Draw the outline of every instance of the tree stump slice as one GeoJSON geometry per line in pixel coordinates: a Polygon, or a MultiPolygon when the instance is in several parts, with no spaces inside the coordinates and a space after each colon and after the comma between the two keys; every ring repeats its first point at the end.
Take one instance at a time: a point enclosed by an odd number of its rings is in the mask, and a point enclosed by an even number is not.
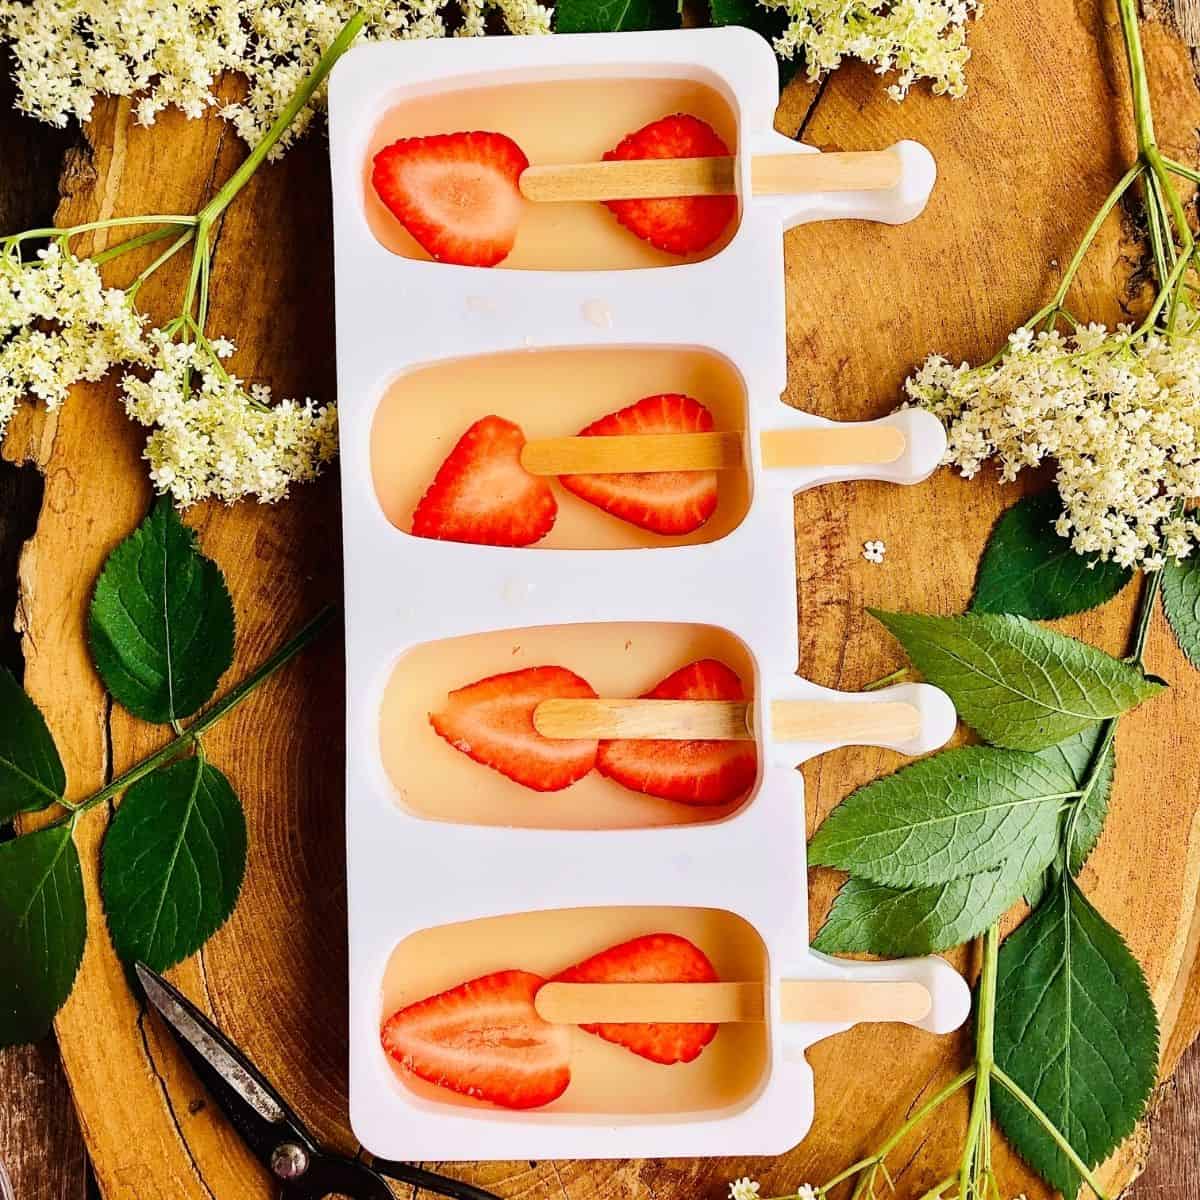
{"type": "MultiPolygon", "coordinates": [[[[908,227],[819,223],[787,235],[788,403],[834,418],[862,420],[891,410],[907,372],[930,351],[979,361],[1047,298],[1093,213],[1130,158],[1132,143],[1115,10],[1089,1],[1000,2],[973,24],[969,97],[954,103],[919,91],[897,106],[868,69],[847,65],[821,90],[799,81],[784,96],[778,127],[825,149],[870,149],[912,136],[933,148],[941,176],[928,212],[908,227]]],[[[232,920],[172,977],[258,1062],[319,1135],[344,1150],[356,1149],[347,1122],[341,640],[331,631],[211,734],[206,744],[245,802],[252,846],[244,893],[232,920]]],[[[125,420],[108,384],[79,388],[59,414],[23,414],[7,439],[8,456],[37,462],[47,477],[42,515],[21,570],[26,683],[61,745],[72,796],[86,795],[164,737],[107,702],[84,648],[86,607],[103,557],[141,520],[150,499],[138,430],[125,420]]],[[[274,1195],[268,1180],[131,993],[108,942],[95,882],[106,811],[94,810],[78,830],[92,927],[82,971],[56,1028],[85,1139],[107,1200],[247,1200],[274,1195]]],[[[898,646],[863,612],[867,604],[955,613],[968,601],[978,556],[994,519],[1023,489],[941,473],[915,489],[851,482],[806,493],[796,499],[800,670],[821,684],[854,689],[900,665],[898,646]],[[862,542],[880,537],[889,547],[881,567],[861,559],[862,542]]],[[[1159,618],[1151,631],[1147,665],[1173,688],[1122,724],[1113,812],[1083,884],[1145,965],[1163,1020],[1163,1078],[1200,1028],[1195,907],[1200,880],[1200,761],[1192,732],[1200,685],[1159,618]]],[[[779,1159],[486,1163],[454,1170],[508,1197],[718,1199],[733,1176],[755,1175],[767,1197],[823,1180],[877,1144],[919,1099],[963,1065],[969,1034],[938,1038],[895,1025],[859,1028],[815,1047],[816,1124],[796,1150],[779,1159]]],[[[237,374],[272,384],[278,395],[334,395],[328,164],[322,137],[311,138],[279,164],[262,171],[228,214],[216,250],[210,331],[238,341],[237,374]]],[[[275,507],[201,505],[187,517],[228,577],[238,615],[237,658],[228,687],[340,589],[340,515],[334,474],[275,507]]],[[[169,113],[150,131],[136,126],[127,102],[101,104],[87,133],[92,150],[65,171],[59,224],[145,211],[195,211],[233,169],[245,150],[219,119],[187,122],[169,113]]],[[[1080,277],[1073,311],[1110,322],[1139,310],[1144,248],[1128,215],[1110,222],[1080,277]]],[[[1144,28],[1161,136],[1173,156],[1195,163],[1200,101],[1185,45],[1153,21],[1144,28]]],[[[962,1096],[891,1158],[899,1196],[915,1197],[951,1170],[966,1119],[962,1096]]],[[[854,787],[901,762],[886,750],[833,752],[805,766],[809,831],[854,787]]],[[[1135,597],[1132,587],[1110,606],[1059,625],[1114,652],[1123,652],[1135,597]]],[[[1002,1195],[1048,1195],[997,1136],[1002,1195]]],[[[179,300],[183,263],[142,291],[148,307],[161,316],[179,300]]],[[[839,881],[831,871],[810,873],[812,928],[821,922],[839,881]]],[[[1135,1176],[1146,1142],[1136,1137],[1105,1168],[1115,1187],[1135,1176]]]]}

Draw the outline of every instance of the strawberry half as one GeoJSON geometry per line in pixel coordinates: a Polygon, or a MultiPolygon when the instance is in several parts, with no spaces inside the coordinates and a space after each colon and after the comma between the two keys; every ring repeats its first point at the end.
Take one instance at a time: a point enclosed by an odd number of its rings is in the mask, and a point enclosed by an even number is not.
{"type": "Polygon", "coordinates": [[[522,210],[518,178],[529,162],[517,144],[502,133],[476,131],[399,139],[378,152],[373,161],[372,183],[380,199],[426,252],[436,261],[488,268],[501,262],[513,248],[522,210]]]}
{"type": "Polygon", "coordinates": [[[482,764],[535,791],[563,790],[589,773],[595,765],[598,742],[593,739],[549,739],[536,732],[532,717],[538,703],[551,698],[596,699],[596,694],[585,680],[562,666],[541,666],[490,676],[449,693],[444,709],[428,717],[436,732],[457,749],[482,764]]]}
{"type": "MultiPolygon", "coordinates": [[[[686,197],[613,200],[605,203],[622,225],[657,248],[678,255],[688,255],[702,250],[720,237],[737,213],[737,202],[735,196],[694,196],[686,197]]],[[[633,160],[637,159],[721,157],[730,155],[728,147],[712,127],[698,118],[683,114],[675,114],[656,121],[625,137],[615,148],[604,155],[605,160],[633,160]]]]}
{"type": "MultiPolygon", "coordinates": [[[[700,528],[712,515],[718,504],[718,478],[716,470],[574,475],[561,476],[558,481],[572,493],[617,517],[654,532],[666,535],[682,535],[700,528]]],[[[601,418],[581,430],[579,436],[616,436],[623,435],[707,432],[713,430],[713,418],[706,406],[683,394],[661,394],[647,397],[630,406],[601,418]]]]}
{"type": "MultiPolygon", "coordinates": [[[[727,804],[741,797],[753,786],[757,776],[756,744],[751,740],[705,741],[639,740],[613,740],[600,742],[596,764],[601,773],[630,789],[661,798],[697,806],[727,804]]],[[[740,700],[746,699],[739,676],[726,665],[712,658],[693,662],[667,677],[643,697],[655,699],[740,700]]]]}
{"type": "Polygon", "coordinates": [[[554,524],[558,508],[548,481],[526,472],[519,459],[526,440],[519,426],[492,414],[478,420],[464,433],[438,471],[414,512],[412,530],[416,536],[461,542],[515,547],[532,544],[547,534],[554,524]]]}
{"type": "Polygon", "coordinates": [[[526,1109],[545,1105],[564,1093],[569,1083],[569,1028],[544,1022],[536,1012],[533,999],[545,980],[526,971],[508,970],[486,975],[398,1010],[383,1024],[381,1035],[383,1047],[406,1071],[431,1084],[511,1109],[526,1109]]]}
{"type": "MultiPolygon", "coordinates": [[[[692,942],[675,934],[657,933],[639,937],[596,954],[556,976],[556,981],[586,983],[629,982],[715,982],[719,978],[707,956],[692,942]]],[[[719,1025],[710,1023],[603,1023],[582,1025],[586,1031],[627,1048],[640,1056],[665,1065],[693,1061],[716,1035],[719,1025]]]]}

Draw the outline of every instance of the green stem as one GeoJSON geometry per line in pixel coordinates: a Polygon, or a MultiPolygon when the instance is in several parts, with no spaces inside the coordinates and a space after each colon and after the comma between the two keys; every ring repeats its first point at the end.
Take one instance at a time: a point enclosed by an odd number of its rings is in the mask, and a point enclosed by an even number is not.
{"type": "Polygon", "coordinates": [[[147,232],[108,248],[91,256],[91,260],[96,266],[100,266],[131,251],[164,239],[174,233],[177,226],[168,226],[161,229],[147,232]]]}
{"type": "Polygon", "coordinates": [[[890,673],[863,686],[862,691],[869,692],[883,688],[907,677],[911,670],[911,666],[905,665],[890,673]]]}
{"type": "Polygon", "coordinates": [[[129,769],[83,801],[73,805],[63,805],[71,811],[54,823],[74,822],[85,811],[120,794],[133,784],[196,743],[199,736],[248,698],[255,690],[315,639],[333,617],[336,610],[330,606],[325,606],[287,642],[164,747],[129,769]]]}
{"type": "Polygon", "coordinates": [[[190,230],[178,238],[173,244],[140,273],[127,290],[132,297],[146,281],[152,275],[181,249],[190,242],[195,235],[194,230],[190,230]]]}
{"type": "Polygon", "coordinates": [[[975,1079],[973,1100],[959,1173],[958,1200],[968,1200],[981,1169],[982,1152],[981,1139],[990,1137],[989,1104],[991,1074],[994,1066],[994,1035],[999,937],[999,926],[993,923],[983,935],[983,962],[980,980],[976,1019],[975,1079]]]}
{"type": "Polygon", "coordinates": [[[366,20],[366,10],[360,9],[347,22],[323,55],[315,68],[281,112],[268,131],[233,175],[198,215],[199,221],[211,223],[223,212],[242,189],[323,82],[335,63],[354,41],[366,20]]]}
{"type": "Polygon", "coordinates": [[[1077,1171],[1084,1179],[1099,1200],[1109,1200],[1093,1173],[1080,1158],[1067,1140],[1032,1098],[998,1066],[992,1066],[992,1077],[1028,1110],[1052,1138],[1077,1171]]]}
{"type": "Polygon", "coordinates": [[[1032,326],[1046,315],[1060,308],[1086,255],[1108,216],[1127,190],[1145,170],[1143,162],[1133,164],[1113,188],[1092,221],[1074,255],[1052,300],[1041,313],[1026,324],[1032,326]]]}
{"type": "Polygon", "coordinates": [[[70,238],[89,232],[132,225],[158,224],[163,225],[195,225],[197,220],[196,216],[166,215],[161,214],[99,220],[66,228],[44,227],[29,230],[1,239],[6,243],[13,243],[36,238],[70,238]]]}
{"type": "Polygon", "coordinates": [[[911,1131],[922,1123],[947,1100],[960,1090],[975,1077],[976,1069],[974,1064],[959,1074],[922,1106],[880,1146],[876,1153],[853,1164],[835,1176],[819,1189],[819,1194],[824,1195],[840,1184],[863,1170],[877,1166],[911,1131]]]}

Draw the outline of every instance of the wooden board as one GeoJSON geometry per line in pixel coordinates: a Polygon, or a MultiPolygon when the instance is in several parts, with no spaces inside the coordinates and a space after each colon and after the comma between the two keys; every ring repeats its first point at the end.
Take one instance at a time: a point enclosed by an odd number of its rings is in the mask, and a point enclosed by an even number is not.
{"type": "MultiPolygon", "coordinates": [[[[929,350],[978,359],[1042,301],[1130,150],[1118,112],[1126,94],[1114,14],[1088,0],[996,1],[973,28],[970,98],[958,104],[920,94],[896,107],[869,71],[848,66],[820,93],[796,84],[781,105],[780,128],[830,149],[872,148],[912,135],[934,148],[942,176],[928,213],[914,226],[816,225],[787,236],[790,402],[834,418],[864,418],[890,410],[905,372],[929,350]]],[[[247,802],[252,850],[244,897],[230,924],[174,976],[269,1073],[322,1137],[350,1150],[345,1105],[341,647],[334,633],[218,729],[208,744],[247,802]]],[[[109,385],[81,389],[58,417],[20,420],[7,451],[41,464],[47,476],[42,521],[21,566],[27,682],[61,743],[73,793],[82,795],[149,749],[161,735],[106,704],[83,647],[84,611],[102,557],[139,520],[148,500],[138,434],[117,411],[109,385]]],[[[268,1183],[172,1051],[141,1016],[104,936],[94,871],[106,814],[96,811],[80,831],[93,928],[80,980],[56,1028],[100,1185],[109,1200],[247,1200],[272,1194],[268,1183]]],[[[943,473],[916,489],[845,483],[797,499],[799,665],[820,683],[854,689],[898,665],[897,647],[862,612],[867,603],[951,612],[963,607],[988,526],[1016,491],[943,473]],[[862,561],[860,544],[871,537],[889,543],[883,567],[862,561]]],[[[1168,1074],[1200,1024],[1193,915],[1200,874],[1200,761],[1192,732],[1200,679],[1185,666],[1159,622],[1152,631],[1148,665],[1175,686],[1121,728],[1119,781],[1110,824],[1084,882],[1147,967],[1164,1020],[1164,1072],[1168,1074]]],[[[758,1175],[768,1196],[823,1179],[874,1145],[928,1089],[957,1068],[969,1040],[883,1025],[856,1030],[815,1048],[817,1124],[795,1152],[779,1160],[501,1163],[462,1167],[461,1174],[511,1197],[719,1197],[733,1175],[758,1175]]],[[[217,248],[212,329],[240,341],[239,374],[269,381],[283,394],[333,394],[328,192],[321,140],[313,139],[254,182],[226,222],[217,248]]],[[[330,478],[276,508],[204,506],[191,514],[205,547],[226,569],[239,615],[237,676],[340,587],[337,484],[330,478]]],[[[220,122],[165,119],[151,132],[135,126],[127,103],[101,105],[89,134],[94,153],[67,168],[60,222],[134,211],[195,209],[229,173],[243,149],[220,122]]],[[[1200,106],[1186,50],[1153,23],[1145,30],[1162,132],[1172,154],[1193,162],[1200,106]]],[[[1141,299],[1130,286],[1143,249],[1114,223],[1083,275],[1084,313],[1112,320],[1141,299]]],[[[960,1105],[895,1153],[893,1170],[901,1196],[914,1196],[945,1174],[962,1130],[960,1105]]],[[[855,785],[898,764],[892,753],[867,750],[830,754],[805,768],[810,827],[855,785]]],[[[1065,627],[1113,650],[1123,647],[1133,595],[1065,627]]],[[[1046,1191],[997,1143],[1003,1195],[1046,1191]]],[[[819,923],[837,884],[830,872],[812,872],[811,917],[819,923]]],[[[1143,1150],[1138,1140],[1110,1167],[1115,1180],[1129,1179],[1143,1150]]],[[[159,283],[144,293],[153,307],[165,294],[159,283]]]]}

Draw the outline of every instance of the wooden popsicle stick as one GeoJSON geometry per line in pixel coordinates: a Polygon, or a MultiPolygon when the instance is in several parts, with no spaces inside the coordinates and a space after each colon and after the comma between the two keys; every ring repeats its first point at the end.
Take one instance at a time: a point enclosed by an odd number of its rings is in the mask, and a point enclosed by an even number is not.
{"type": "MultiPolygon", "coordinates": [[[[521,451],[521,463],[529,473],[544,476],[588,474],[734,469],[744,467],[743,434],[737,431],[690,433],[545,438],[528,441],[521,451]]],[[[892,463],[902,456],[908,443],[903,430],[891,425],[868,423],[835,427],[819,427],[769,430],[760,434],[764,467],[776,468],[892,463]]]]}
{"type": "MultiPolygon", "coordinates": [[[[543,986],[535,995],[535,1008],[542,1019],[552,1023],[575,1024],[654,1022],[703,1023],[752,1023],[765,1021],[765,985],[753,982],[675,983],[549,983],[543,986]]],[[[779,985],[781,1018],[785,1024],[858,1022],[877,1020],[920,1022],[932,1008],[932,996],[923,984],[913,981],[782,980],[779,985]]]]}
{"type": "MultiPolygon", "coordinates": [[[[588,201],[734,194],[737,190],[735,157],[720,157],[624,160],[530,166],[521,173],[518,186],[526,199],[538,202],[588,201]]],[[[898,156],[890,150],[881,151],[759,155],[751,161],[752,192],[757,196],[889,189],[900,181],[902,170],[898,156]]]]}
{"type": "MultiPolygon", "coordinates": [[[[534,710],[533,721],[536,730],[545,737],[565,739],[590,738],[644,740],[749,740],[753,738],[753,704],[741,701],[600,698],[595,700],[558,698],[541,701],[534,710]]],[[[901,702],[809,701],[775,700],[770,705],[771,737],[774,742],[906,742],[920,733],[920,713],[913,705],[901,702]]]]}

